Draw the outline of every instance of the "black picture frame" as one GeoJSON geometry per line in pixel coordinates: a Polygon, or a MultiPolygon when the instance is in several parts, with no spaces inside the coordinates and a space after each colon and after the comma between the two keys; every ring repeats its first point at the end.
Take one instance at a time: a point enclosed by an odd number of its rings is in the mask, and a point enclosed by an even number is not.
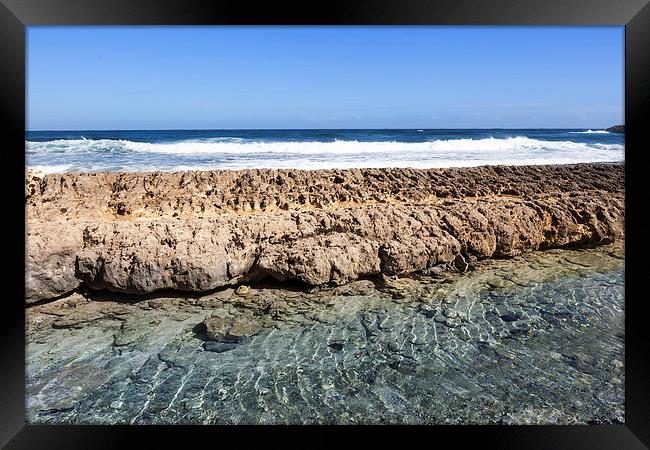
{"type": "Polygon", "coordinates": [[[409,427],[336,427],[349,432],[364,431],[375,439],[397,438],[411,440],[413,430],[438,444],[441,438],[453,439],[455,448],[470,439],[487,448],[542,448],[629,449],[650,447],[650,399],[646,369],[648,365],[647,300],[641,293],[645,267],[642,261],[643,247],[640,234],[643,193],[642,135],[650,103],[650,8],[647,0],[519,0],[446,0],[442,1],[410,0],[336,0],[296,3],[193,0],[0,0],[0,53],[3,57],[0,72],[1,117],[6,131],[2,136],[3,196],[8,221],[3,224],[5,241],[14,244],[5,259],[4,277],[10,288],[2,299],[2,318],[0,350],[0,444],[11,449],[74,448],[115,448],[135,446],[134,434],[144,435],[137,447],[159,447],[176,436],[192,446],[187,430],[208,439],[223,438],[225,431],[243,440],[271,431],[275,434],[284,433],[293,441],[311,445],[315,440],[303,441],[300,434],[309,431],[318,433],[323,444],[330,438],[330,427],[233,427],[155,426],[151,427],[125,426],[51,426],[25,424],[25,366],[24,303],[19,298],[24,295],[25,230],[23,192],[25,168],[25,27],[33,25],[179,25],[202,24],[227,25],[354,25],[378,24],[393,25],[415,24],[420,25],[625,25],[625,162],[626,184],[625,359],[625,425],[561,426],[461,426],[409,427]]]}

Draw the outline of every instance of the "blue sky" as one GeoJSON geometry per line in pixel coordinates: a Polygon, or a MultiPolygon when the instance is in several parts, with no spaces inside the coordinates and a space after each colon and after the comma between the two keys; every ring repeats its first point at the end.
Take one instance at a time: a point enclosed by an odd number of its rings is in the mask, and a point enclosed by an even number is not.
{"type": "Polygon", "coordinates": [[[611,27],[221,27],[28,27],[27,34],[27,130],[147,129],[330,128],[601,128],[624,122],[624,27],[611,27]]]}

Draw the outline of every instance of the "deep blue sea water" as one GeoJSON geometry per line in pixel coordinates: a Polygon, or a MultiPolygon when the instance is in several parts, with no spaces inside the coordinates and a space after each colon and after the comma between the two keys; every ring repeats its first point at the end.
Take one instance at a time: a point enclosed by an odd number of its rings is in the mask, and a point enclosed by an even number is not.
{"type": "Polygon", "coordinates": [[[347,130],[313,129],[309,130],[162,130],[32,131],[26,132],[26,164],[31,167],[46,172],[126,171],[156,171],[261,168],[296,168],[307,169],[373,167],[413,167],[422,168],[488,165],[559,164],[589,162],[624,162],[624,135],[596,129],[472,129],[347,130]]]}

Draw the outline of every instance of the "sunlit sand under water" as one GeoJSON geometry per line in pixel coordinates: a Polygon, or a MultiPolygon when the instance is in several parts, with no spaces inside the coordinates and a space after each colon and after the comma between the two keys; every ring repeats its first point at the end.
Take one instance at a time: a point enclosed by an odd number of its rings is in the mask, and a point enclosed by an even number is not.
{"type": "Polygon", "coordinates": [[[411,424],[525,424],[624,423],[624,263],[622,243],[589,250],[555,250],[531,253],[508,260],[484,261],[473,272],[441,278],[399,279],[378,284],[365,281],[311,293],[267,287],[254,287],[248,297],[237,296],[231,288],[202,297],[178,297],[143,300],[104,294],[76,308],[95,308],[85,316],[48,305],[28,310],[27,379],[27,419],[29,423],[155,424],[185,423],[208,424],[406,423],[411,424]],[[196,326],[211,315],[256,316],[266,325],[258,334],[236,344],[223,345],[207,341],[196,326]]]}

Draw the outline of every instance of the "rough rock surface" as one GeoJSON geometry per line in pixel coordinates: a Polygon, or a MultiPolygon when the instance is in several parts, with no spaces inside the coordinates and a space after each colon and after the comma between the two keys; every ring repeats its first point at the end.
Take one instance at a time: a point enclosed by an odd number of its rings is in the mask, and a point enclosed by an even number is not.
{"type": "Polygon", "coordinates": [[[262,328],[262,324],[258,321],[249,318],[241,317],[234,318],[214,316],[207,319],[202,323],[205,328],[206,337],[211,340],[226,342],[238,342],[244,338],[252,336],[258,333],[262,328]]]}
{"type": "Polygon", "coordinates": [[[27,174],[26,186],[27,248],[26,273],[26,303],[31,303],[69,293],[84,283],[88,288],[130,293],[146,293],[164,289],[199,291],[260,279],[294,280],[308,285],[337,284],[372,275],[436,274],[443,270],[464,271],[477,259],[518,255],[523,251],[573,245],[593,245],[612,242],[624,235],[624,166],[608,164],[587,164],[566,166],[502,166],[446,169],[262,170],[156,173],[27,174]]]}
{"type": "Polygon", "coordinates": [[[610,132],[623,133],[625,132],[625,126],[623,125],[616,125],[606,129],[606,131],[610,132]]]}

